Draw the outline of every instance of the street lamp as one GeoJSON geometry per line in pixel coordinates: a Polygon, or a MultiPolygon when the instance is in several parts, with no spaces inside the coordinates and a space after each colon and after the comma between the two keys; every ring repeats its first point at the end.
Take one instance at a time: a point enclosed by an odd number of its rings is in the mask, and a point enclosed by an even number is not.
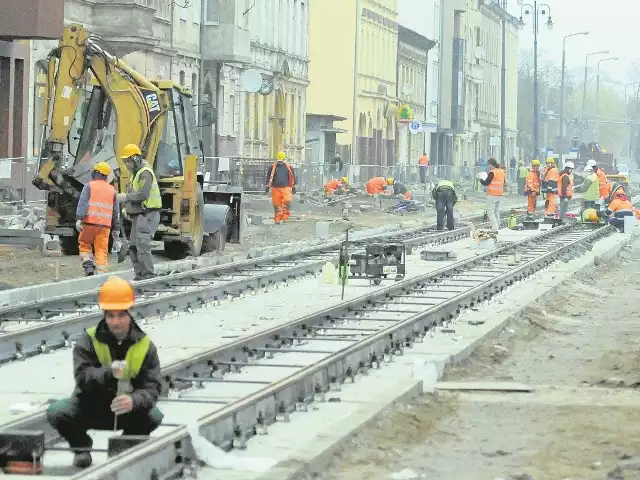
{"type": "Polygon", "coordinates": [[[602,51],[590,53],[585,56],[585,60],[584,81],[583,88],[582,111],[582,126],[580,134],[581,143],[585,142],[584,141],[584,133],[586,122],[586,94],[587,84],[588,64],[588,60],[590,56],[605,54],[611,53],[607,50],[602,50],[602,51]]]}
{"type": "Polygon", "coordinates": [[[533,15],[534,49],[534,130],[533,134],[534,140],[534,158],[538,158],[539,154],[538,144],[539,136],[539,117],[540,113],[539,104],[538,65],[538,44],[539,22],[540,16],[547,16],[546,26],[550,31],[553,27],[553,23],[550,10],[550,6],[546,3],[538,4],[537,0],[534,0],[533,4],[524,4],[523,0],[518,0],[518,5],[521,6],[521,13],[519,21],[519,26],[524,28],[524,16],[529,15],[533,15]]]}
{"type": "Polygon", "coordinates": [[[564,153],[564,110],[565,88],[566,53],[566,42],[569,37],[589,35],[588,31],[574,33],[564,36],[563,41],[562,59],[561,76],[560,106],[560,120],[559,143],[559,154],[561,160],[564,153]]]}
{"type": "Polygon", "coordinates": [[[596,112],[595,127],[596,137],[594,140],[598,141],[599,126],[600,106],[599,96],[600,90],[600,63],[607,61],[614,61],[619,60],[619,57],[607,57],[609,58],[602,59],[597,62],[597,70],[596,93],[596,112]]]}

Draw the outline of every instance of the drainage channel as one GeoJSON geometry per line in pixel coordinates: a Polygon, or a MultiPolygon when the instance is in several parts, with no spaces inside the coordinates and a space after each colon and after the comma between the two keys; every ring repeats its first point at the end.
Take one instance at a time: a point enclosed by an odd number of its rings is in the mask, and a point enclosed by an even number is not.
{"type": "MultiPolygon", "coordinates": [[[[136,283],[136,321],[143,322],[148,318],[188,312],[238,296],[257,294],[274,285],[286,285],[288,281],[301,277],[316,275],[327,261],[336,261],[340,242],[315,247],[289,254],[264,257],[231,264],[188,271],[136,283]]],[[[45,300],[26,305],[0,307],[0,326],[4,330],[0,336],[0,364],[27,358],[61,348],[69,347],[77,336],[102,318],[102,313],[97,306],[96,291],[45,300]]],[[[423,245],[436,245],[455,241],[468,236],[472,226],[466,225],[451,231],[437,231],[433,225],[359,239],[351,244],[355,251],[370,242],[403,243],[409,252],[411,248],[423,245]]],[[[482,217],[473,217],[469,221],[482,221],[482,217]]]]}
{"type": "MultiPolygon", "coordinates": [[[[584,230],[578,225],[565,225],[453,264],[428,274],[410,279],[339,305],[170,365],[162,370],[166,380],[164,395],[158,406],[165,412],[165,422],[150,440],[110,459],[102,458],[93,468],[66,477],[76,479],[132,479],[173,478],[198,469],[198,462],[187,458],[193,450],[185,424],[196,417],[203,436],[225,450],[245,448],[250,437],[264,432],[276,421],[289,421],[291,413],[322,407],[322,403],[345,382],[354,382],[369,370],[380,368],[429,335],[448,335],[450,324],[466,309],[475,308],[556,261],[568,261],[590,250],[592,243],[614,231],[611,227],[584,230]]],[[[47,425],[43,413],[1,426],[3,430],[43,430],[50,445],[55,445],[57,437],[47,425]]],[[[48,471],[46,456],[44,474],[57,475],[48,471]]]]}

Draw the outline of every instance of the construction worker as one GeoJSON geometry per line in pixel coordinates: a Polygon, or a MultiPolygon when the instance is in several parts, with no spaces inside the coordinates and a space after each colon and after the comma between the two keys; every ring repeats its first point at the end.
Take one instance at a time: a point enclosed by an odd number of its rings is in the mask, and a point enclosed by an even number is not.
{"type": "Polygon", "coordinates": [[[326,182],[324,186],[325,193],[327,197],[331,197],[335,194],[341,194],[346,193],[348,181],[347,177],[342,177],[339,179],[331,179],[326,182]]]}
{"type": "Polygon", "coordinates": [[[270,167],[267,172],[265,193],[269,193],[269,188],[271,191],[271,197],[274,210],[274,221],[276,225],[287,222],[290,217],[291,213],[292,194],[296,193],[295,183],[296,183],[295,175],[292,167],[286,160],[286,156],[284,152],[280,151],[276,153],[276,160],[270,167]]]}
{"type": "Polygon", "coordinates": [[[387,179],[383,177],[374,177],[367,182],[365,187],[367,194],[371,195],[375,195],[384,194],[387,186],[393,184],[393,178],[387,179]]]}
{"type": "Polygon", "coordinates": [[[598,168],[595,160],[589,160],[587,163],[588,166],[592,167],[593,172],[597,174],[599,185],[599,197],[602,203],[606,204],[611,192],[611,185],[608,180],[606,174],[602,168],[598,168]]]}
{"type": "Polygon", "coordinates": [[[158,353],[154,344],[133,319],[131,310],[135,302],[134,290],[129,282],[118,277],[111,277],[99,288],[98,303],[105,316],[95,327],[88,328],[77,340],[73,349],[73,367],[75,378],[75,390],[70,398],[57,401],[49,406],[46,413],[49,422],[68,443],[74,454],[74,466],[87,469],[92,463],[91,453],[92,441],[86,430],[123,430],[125,435],[148,435],[161,424],[163,416],[156,404],[161,392],[162,383],[158,353]]]}
{"type": "Polygon", "coordinates": [[[160,192],[156,176],[154,171],[142,156],[140,148],[134,144],[129,144],[124,147],[120,157],[132,175],[126,193],[117,193],[117,200],[125,205],[126,214],[132,219],[132,223],[129,244],[129,253],[133,263],[136,281],[151,278],[155,275],[152,251],[152,240],[157,230],[160,220],[160,212],[162,205],[160,192]]]}
{"type": "Polygon", "coordinates": [[[608,223],[614,226],[621,232],[624,230],[624,216],[633,216],[635,215],[633,206],[626,193],[622,185],[616,185],[614,190],[611,195],[612,199],[605,212],[609,218],[608,223]]]}
{"type": "Polygon", "coordinates": [[[393,195],[397,197],[402,196],[402,200],[406,201],[410,201],[412,197],[411,198],[411,193],[406,186],[406,185],[399,181],[394,179],[387,179],[392,181],[391,185],[393,188],[393,195]]]}
{"type": "Polygon", "coordinates": [[[585,174],[586,174],[581,185],[575,187],[573,192],[582,193],[582,209],[584,210],[592,208],[596,208],[596,202],[599,198],[599,181],[596,173],[594,172],[592,167],[587,164],[584,170],[585,174]]]}
{"type": "Polygon", "coordinates": [[[106,273],[108,269],[109,241],[111,232],[119,232],[119,209],[115,188],[106,181],[112,170],[107,162],[99,162],[94,165],[91,175],[92,180],[84,185],[76,209],[76,228],[79,233],[79,251],[85,276],[93,276],[97,268],[98,273],[106,273]]]}
{"type": "Polygon", "coordinates": [[[555,158],[549,157],[546,161],[546,166],[541,176],[541,192],[545,194],[545,211],[544,213],[545,217],[555,217],[556,197],[558,192],[559,172],[555,164],[555,158]]]}
{"type": "Polygon", "coordinates": [[[434,198],[437,215],[437,230],[443,230],[445,214],[447,221],[447,230],[454,230],[454,214],[453,212],[455,203],[458,201],[453,182],[446,180],[439,180],[436,186],[432,191],[432,197],[434,198]]]}
{"type": "Polygon", "coordinates": [[[584,210],[583,211],[581,215],[582,222],[587,223],[598,223],[600,220],[600,216],[599,218],[598,211],[594,208],[588,208],[584,210]]]}
{"type": "Polygon", "coordinates": [[[537,158],[531,161],[531,168],[526,177],[524,193],[527,197],[528,202],[527,211],[528,215],[532,216],[536,211],[537,198],[540,194],[541,184],[539,167],[540,169],[540,162],[537,158]]]}
{"type": "Polygon", "coordinates": [[[562,172],[560,174],[560,178],[558,195],[560,199],[559,218],[561,221],[565,218],[568,207],[568,204],[572,197],[573,193],[573,179],[572,174],[574,167],[574,163],[571,161],[567,161],[562,172]]]}
{"type": "Polygon", "coordinates": [[[489,171],[485,179],[482,179],[482,173],[478,174],[477,178],[482,185],[487,187],[487,208],[490,225],[493,230],[498,230],[500,223],[500,204],[504,193],[506,182],[506,178],[505,171],[501,168],[496,159],[490,158],[488,161],[489,171]]]}
{"type": "Polygon", "coordinates": [[[428,176],[429,162],[429,157],[425,151],[424,154],[420,157],[418,161],[420,178],[420,183],[425,184],[427,183],[428,176]]]}
{"type": "Polygon", "coordinates": [[[525,189],[526,184],[526,180],[529,170],[525,165],[523,161],[519,161],[518,174],[518,194],[523,196],[525,189]]]}

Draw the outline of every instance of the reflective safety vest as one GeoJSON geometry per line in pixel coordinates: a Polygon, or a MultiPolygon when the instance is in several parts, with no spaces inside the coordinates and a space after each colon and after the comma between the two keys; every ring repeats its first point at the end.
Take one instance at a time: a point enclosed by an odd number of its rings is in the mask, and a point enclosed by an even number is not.
{"type": "Polygon", "coordinates": [[[497,168],[492,169],[493,174],[493,178],[491,182],[487,187],[487,195],[492,196],[504,196],[505,173],[503,169],[497,168]]]}
{"type": "Polygon", "coordinates": [[[573,183],[571,175],[563,171],[560,175],[560,182],[559,189],[560,187],[559,196],[562,198],[571,198],[573,195],[573,183]],[[563,177],[567,177],[568,179],[568,183],[565,191],[562,191],[562,186],[564,182],[563,177]]]}
{"type": "MultiPolygon", "coordinates": [[[[286,167],[288,171],[288,184],[289,188],[290,188],[294,187],[295,183],[295,178],[292,170],[290,165],[288,163],[284,162],[284,164],[286,167]]],[[[271,172],[269,181],[268,185],[270,188],[273,182],[276,171],[276,167],[278,166],[278,162],[274,162],[271,168],[271,172]]]]}
{"type": "Polygon", "coordinates": [[[421,166],[429,166],[429,157],[426,155],[424,155],[420,157],[418,163],[421,166]]]}
{"type": "Polygon", "coordinates": [[[559,172],[557,167],[553,166],[545,168],[545,169],[541,183],[541,191],[544,193],[557,193],[558,191],[559,172]]]}
{"type": "Polygon", "coordinates": [[[383,177],[374,177],[367,182],[366,186],[366,190],[368,194],[378,194],[382,193],[387,185],[387,180],[383,177]]]}
{"type": "Polygon", "coordinates": [[[142,202],[142,206],[146,209],[151,210],[158,210],[162,208],[162,203],[159,186],[154,171],[148,166],[143,166],[135,175],[132,180],[131,186],[134,191],[139,191],[144,185],[144,180],[140,180],[142,173],[146,171],[150,173],[152,177],[152,184],[149,196],[146,200],[142,202]]]}
{"type": "Polygon", "coordinates": [[[619,198],[615,198],[608,207],[608,210],[617,217],[622,217],[628,215],[633,215],[634,211],[632,203],[627,199],[623,200],[619,198]]]}
{"type": "Polygon", "coordinates": [[[592,182],[588,188],[584,193],[582,198],[586,201],[594,201],[599,199],[599,182],[598,177],[596,173],[592,173],[585,179],[590,179],[592,182]]]}
{"type": "Polygon", "coordinates": [[[528,174],[529,170],[526,166],[523,165],[519,167],[519,178],[526,178],[528,174]]]}
{"type": "MultiPolygon", "coordinates": [[[[128,349],[125,357],[126,365],[123,380],[130,380],[137,377],[141,369],[149,348],[151,342],[148,336],[145,336],[128,349]]],[[[92,327],[86,330],[86,332],[92,340],[92,343],[100,364],[105,367],[110,367],[112,363],[111,353],[108,345],[97,340],[96,335],[97,327],[92,327]]]]}
{"type": "Polygon", "coordinates": [[[600,198],[604,198],[609,196],[611,187],[609,183],[605,173],[602,169],[598,168],[596,172],[595,172],[598,178],[599,184],[599,194],[600,198]]]}
{"type": "Polygon", "coordinates": [[[534,170],[532,169],[527,175],[525,182],[525,192],[529,195],[534,194],[538,195],[540,192],[540,174],[539,170],[534,170]]]}
{"type": "Polygon", "coordinates": [[[86,224],[111,227],[115,200],[115,188],[104,180],[93,180],[88,183],[89,189],[89,196],[87,213],[82,221],[86,224]]]}
{"type": "Polygon", "coordinates": [[[437,184],[436,188],[449,188],[454,189],[454,184],[452,181],[446,180],[439,180],[437,184]]]}

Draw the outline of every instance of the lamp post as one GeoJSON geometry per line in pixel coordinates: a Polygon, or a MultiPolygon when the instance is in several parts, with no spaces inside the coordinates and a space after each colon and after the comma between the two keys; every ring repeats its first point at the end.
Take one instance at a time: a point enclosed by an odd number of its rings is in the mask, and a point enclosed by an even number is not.
{"type": "Polygon", "coordinates": [[[602,62],[619,60],[619,57],[607,57],[609,58],[602,59],[597,62],[597,68],[596,91],[596,107],[595,130],[596,139],[594,140],[598,141],[599,127],[600,105],[599,95],[600,93],[600,65],[602,62]]]}
{"type": "Polygon", "coordinates": [[[582,32],[578,32],[564,36],[563,41],[561,76],[560,105],[560,117],[559,140],[559,151],[560,159],[561,161],[564,154],[564,111],[565,89],[566,52],[566,40],[571,37],[588,35],[590,32],[584,31],[582,32]]]}
{"type": "Polygon", "coordinates": [[[521,6],[521,13],[519,21],[519,26],[524,28],[524,16],[529,15],[533,15],[534,49],[534,127],[533,138],[534,158],[538,158],[539,154],[538,142],[539,140],[539,117],[540,113],[539,104],[538,65],[538,44],[539,22],[539,16],[547,15],[547,28],[551,30],[553,27],[553,23],[549,5],[545,3],[539,4],[536,0],[531,4],[525,4],[522,0],[518,0],[518,5],[521,6]]]}
{"type": "Polygon", "coordinates": [[[602,51],[590,53],[585,56],[585,62],[584,79],[583,88],[582,111],[582,126],[580,134],[580,142],[583,143],[584,141],[584,133],[586,126],[586,96],[587,86],[588,64],[588,60],[590,56],[605,54],[609,54],[609,50],[602,50],[602,51]]]}

